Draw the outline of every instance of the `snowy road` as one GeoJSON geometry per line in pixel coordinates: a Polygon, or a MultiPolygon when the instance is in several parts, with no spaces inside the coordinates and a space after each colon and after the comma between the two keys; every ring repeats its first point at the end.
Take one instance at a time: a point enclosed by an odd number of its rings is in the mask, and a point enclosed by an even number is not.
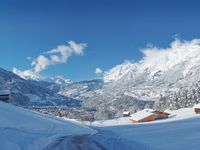
{"type": "Polygon", "coordinates": [[[59,138],[52,143],[45,147],[43,150],[107,150],[97,142],[91,138],[91,135],[77,135],[75,136],[64,136],[59,138]]]}
{"type": "Polygon", "coordinates": [[[41,150],[155,150],[153,149],[152,149],[148,146],[144,144],[139,143],[134,141],[130,141],[126,139],[122,138],[114,133],[110,131],[98,129],[97,128],[98,132],[94,134],[86,134],[78,135],[64,136],[60,137],[53,141],[44,148],[41,150]]]}

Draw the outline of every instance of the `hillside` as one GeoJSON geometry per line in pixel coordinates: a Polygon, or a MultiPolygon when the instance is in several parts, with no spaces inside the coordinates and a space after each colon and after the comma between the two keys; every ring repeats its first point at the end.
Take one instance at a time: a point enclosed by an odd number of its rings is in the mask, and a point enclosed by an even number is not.
{"type": "Polygon", "coordinates": [[[193,109],[182,109],[173,113],[178,115],[168,120],[161,120],[154,122],[138,124],[129,123],[125,123],[121,120],[117,121],[122,123],[116,126],[116,121],[106,121],[107,123],[101,122],[97,128],[97,124],[91,128],[84,126],[79,123],[74,123],[46,116],[19,108],[0,102],[0,116],[1,120],[0,129],[0,148],[6,150],[42,150],[40,149],[49,150],[57,149],[60,150],[66,149],[73,150],[87,149],[98,150],[136,150],[134,149],[141,150],[174,149],[178,150],[185,149],[189,149],[198,150],[200,134],[199,130],[199,116],[194,114],[193,109]]]}
{"type": "MultiPolygon", "coordinates": [[[[96,131],[86,127],[78,125],[68,122],[46,116],[28,111],[23,109],[0,102],[0,119],[1,117],[0,130],[1,134],[0,135],[0,149],[9,150],[37,150],[46,149],[54,143],[60,138],[68,136],[82,135],[95,133],[96,131]]],[[[48,148],[52,148],[53,150],[53,147],[48,148]]],[[[65,147],[67,146],[66,144],[65,147]]]]}
{"type": "Polygon", "coordinates": [[[130,125],[111,126],[102,128],[97,128],[99,129],[101,133],[96,135],[96,139],[98,140],[100,144],[107,144],[109,150],[122,150],[120,149],[129,150],[170,150],[168,149],[177,150],[190,149],[195,150],[199,150],[199,146],[200,146],[199,142],[200,134],[199,129],[200,121],[199,117],[195,118],[187,119],[179,121],[169,122],[154,124],[130,125]],[[114,140],[113,137],[118,137],[118,138],[114,140]],[[106,140],[102,139],[106,138],[106,140]]]}
{"type": "MultiPolygon", "coordinates": [[[[182,108],[182,109],[171,111],[167,110],[170,114],[169,119],[163,119],[150,122],[137,123],[133,123],[130,119],[132,117],[125,117],[108,120],[104,120],[98,121],[93,122],[92,125],[98,132],[91,137],[107,149],[110,150],[122,150],[120,149],[127,150],[164,150],[173,149],[177,150],[188,149],[198,150],[200,145],[199,142],[200,134],[199,130],[200,120],[200,115],[195,113],[193,108],[182,108]]],[[[85,122],[86,125],[90,123],[85,122]]],[[[79,121],[74,121],[77,123],[79,121]]]]}
{"type": "MultiPolygon", "coordinates": [[[[82,105],[86,107],[89,106],[97,108],[98,113],[104,112],[104,107],[108,108],[116,114],[119,115],[121,114],[123,110],[128,110],[134,112],[141,109],[154,107],[154,102],[161,100],[162,105],[162,109],[178,109],[184,107],[192,107],[196,103],[200,102],[200,65],[199,67],[200,59],[200,39],[195,39],[191,41],[183,41],[176,39],[169,47],[165,48],[152,47],[148,47],[142,50],[144,56],[139,62],[126,61],[122,64],[116,66],[109,70],[104,73],[102,80],[104,82],[103,86],[102,86],[95,90],[93,89],[82,94],[79,91],[79,86],[72,90],[79,92],[78,98],[83,101],[82,105]]],[[[62,89],[59,93],[65,94],[72,89],[62,89]]]]}
{"type": "MultiPolygon", "coordinates": [[[[171,43],[169,47],[165,48],[160,48],[151,46],[144,49],[142,48],[143,58],[137,62],[128,61],[116,66],[105,72],[101,78],[89,81],[73,82],[60,77],[46,81],[40,80],[25,80],[30,83],[49,90],[57,95],[60,95],[81,101],[81,108],[85,110],[89,109],[95,110],[94,114],[96,119],[107,119],[114,116],[120,116],[124,110],[134,112],[142,109],[155,107],[157,102],[162,103],[162,109],[178,109],[184,107],[191,107],[196,103],[200,102],[200,65],[199,67],[200,59],[200,39],[195,39],[191,41],[182,41],[178,39],[171,43]],[[107,116],[109,112],[110,117],[107,116]]],[[[35,94],[31,99],[36,99],[35,94]]]]}
{"type": "Polygon", "coordinates": [[[32,105],[41,106],[48,106],[61,105],[65,105],[71,107],[79,107],[79,101],[71,98],[60,95],[55,92],[51,90],[50,90],[44,86],[41,85],[36,82],[31,82],[33,81],[23,79],[17,75],[13,73],[0,68],[0,87],[4,87],[10,89],[11,93],[11,98],[10,102],[15,105],[26,106],[34,106],[32,105]]]}

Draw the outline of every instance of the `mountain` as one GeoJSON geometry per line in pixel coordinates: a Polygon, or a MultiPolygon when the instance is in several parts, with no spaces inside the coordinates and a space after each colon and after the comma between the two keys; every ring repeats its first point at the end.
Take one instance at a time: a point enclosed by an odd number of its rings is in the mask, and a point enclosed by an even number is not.
{"type": "Polygon", "coordinates": [[[103,79],[106,82],[110,82],[113,87],[120,89],[126,88],[126,94],[136,96],[142,99],[149,99],[145,96],[147,96],[152,99],[156,99],[159,94],[164,92],[164,91],[169,89],[174,90],[177,88],[194,86],[200,79],[199,72],[200,74],[200,39],[196,39],[191,41],[184,41],[176,40],[172,43],[170,47],[165,49],[160,49],[155,47],[151,47],[144,50],[143,51],[144,56],[143,59],[136,63],[132,62],[126,62],[111,69],[111,70],[107,71],[103,79]]]}
{"type": "MultiPolygon", "coordinates": [[[[153,107],[155,101],[158,101],[162,95],[170,95],[171,98],[177,92],[187,91],[191,94],[194,89],[198,93],[200,77],[199,75],[200,73],[200,39],[195,39],[191,41],[182,41],[177,39],[171,43],[170,47],[164,49],[155,47],[148,47],[142,51],[144,56],[140,61],[136,62],[127,61],[122,64],[118,65],[106,72],[102,78],[102,82],[101,86],[96,89],[91,89],[88,91],[82,93],[80,87],[84,87],[81,83],[77,84],[73,82],[70,87],[60,90],[60,93],[63,94],[68,93],[67,95],[72,97],[78,93],[77,98],[83,101],[82,104],[85,107],[94,107],[100,112],[106,107],[114,111],[119,114],[124,110],[128,110],[132,112],[147,107],[153,107]],[[72,95],[69,95],[70,91],[74,91],[72,95]],[[72,86],[74,84],[77,86],[72,86]]],[[[189,106],[193,106],[194,102],[193,100],[189,106]]]]}
{"type": "Polygon", "coordinates": [[[148,47],[142,50],[143,57],[139,62],[127,61],[114,67],[106,72],[101,79],[96,79],[88,81],[75,82],[59,77],[48,80],[27,80],[31,85],[35,85],[51,91],[60,95],[66,96],[81,101],[81,108],[85,109],[95,110],[95,114],[97,118],[102,117],[107,111],[106,115],[120,115],[125,110],[133,112],[148,107],[152,108],[161,98],[170,99],[165,108],[171,108],[170,103],[174,100],[184,101],[184,105],[178,103],[179,107],[173,107],[174,109],[185,106],[192,106],[195,102],[200,100],[200,77],[200,39],[195,39],[191,41],[182,41],[178,39],[171,43],[170,47],[166,48],[148,47]],[[188,102],[188,97],[197,97],[197,100],[193,101],[188,102]]]}
{"type": "Polygon", "coordinates": [[[100,79],[95,79],[93,80],[77,82],[66,83],[62,84],[58,84],[54,82],[54,84],[51,84],[48,88],[62,95],[70,97],[77,99],[84,100],[86,96],[87,97],[90,97],[93,93],[94,92],[100,89],[104,86],[104,82],[100,79]]]}
{"type": "Polygon", "coordinates": [[[79,106],[80,101],[67,97],[60,95],[53,91],[52,91],[45,87],[41,85],[37,82],[35,81],[27,80],[23,79],[17,75],[13,73],[0,68],[0,86],[6,88],[10,89],[11,93],[11,103],[15,105],[26,106],[34,106],[32,105],[41,106],[45,106],[64,105],[74,107],[75,107],[79,106]]]}

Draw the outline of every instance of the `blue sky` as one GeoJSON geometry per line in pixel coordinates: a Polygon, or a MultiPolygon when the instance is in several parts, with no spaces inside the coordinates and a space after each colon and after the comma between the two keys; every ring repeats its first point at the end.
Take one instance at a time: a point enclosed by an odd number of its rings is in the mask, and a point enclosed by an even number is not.
{"type": "Polygon", "coordinates": [[[149,1],[139,0],[0,0],[0,67],[10,70],[15,67],[21,70],[25,70],[31,68],[31,60],[28,60],[27,57],[37,58],[40,54],[51,50],[62,44],[66,44],[67,41],[74,41],[78,43],[87,43],[87,47],[84,51],[84,55],[80,56],[72,56],[68,59],[67,63],[50,66],[40,74],[51,77],[61,75],[76,81],[95,78],[96,76],[94,72],[96,67],[106,70],[110,69],[116,65],[121,63],[125,60],[133,60],[137,61],[142,58],[142,54],[139,49],[146,47],[149,42],[160,47],[167,47],[173,39],[174,35],[178,34],[181,39],[189,40],[200,37],[200,8],[199,10],[200,2],[191,0],[186,1],[182,0],[168,0],[164,1],[156,0],[149,1]]]}

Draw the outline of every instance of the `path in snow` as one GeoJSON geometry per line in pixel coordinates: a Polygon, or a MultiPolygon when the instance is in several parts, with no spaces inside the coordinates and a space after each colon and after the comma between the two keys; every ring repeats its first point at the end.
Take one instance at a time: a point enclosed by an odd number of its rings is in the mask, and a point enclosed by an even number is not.
{"type": "Polygon", "coordinates": [[[59,138],[52,143],[45,147],[43,150],[107,150],[97,142],[92,139],[91,136],[92,135],[77,135],[75,136],[64,136],[59,138]]]}
{"type": "Polygon", "coordinates": [[[148,145],[133,140],[133,141],[122,137],[118,135],[113,132],[103,128],[95,128],[95,130],[99,132],[92,134],[72,135],[59,137],[54,140],[44,148],[42,149],[45,150],[109,150],[152,150],[152,148],[148,145]]]}

